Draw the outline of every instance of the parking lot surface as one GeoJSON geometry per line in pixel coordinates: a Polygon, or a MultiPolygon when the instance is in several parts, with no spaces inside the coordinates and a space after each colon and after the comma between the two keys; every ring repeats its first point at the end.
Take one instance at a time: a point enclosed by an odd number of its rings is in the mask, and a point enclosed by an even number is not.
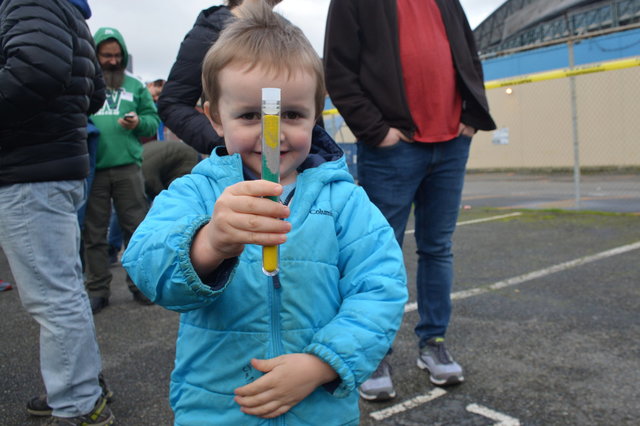
{"type": "MultiPolygon", "coordinates": [[[[398,397],[388,403],[361,403],[362,425],[631,425],[640,424],[640,194],[640,185],[634,175],[624,181],[624,200],[601,185],[598,201],[607,206],[620,202],[625,207],[576,210],[570,206],[558,207],[572,198],[559,188],[568,182],[541,177],[536,179],[480,174],[469,176],[454,242],[456,273],[453,297],[454,311],[447,338],[449,349],[465,370],[465,384],[441,389],[430,384],[426,373],[416,367],[417,346],[412,329],[417,320],[415,305],[416,248],[409,228],[403,249],[409,275],[410,298],[391,360],[398,397]]],[[[142,307],[133,301],[125,285],[122,267],[115,267],[110,306],[94,317],[103,359],[103,370],[116,396],[112,408],[120,425],[171,425],[173,420],[167,396],[179,315],[156,306],[142,307]]],[[[0,334],[0,425],[37,425],[40,420],[28,416],[23,406],[29,398],[43,391],[38,365],[38,327],[21,306],[16,290],[0,292],[2,327],[0,334]]],[[[13,282],[6,260],[0,250],[0,279],[13,282]]]]}

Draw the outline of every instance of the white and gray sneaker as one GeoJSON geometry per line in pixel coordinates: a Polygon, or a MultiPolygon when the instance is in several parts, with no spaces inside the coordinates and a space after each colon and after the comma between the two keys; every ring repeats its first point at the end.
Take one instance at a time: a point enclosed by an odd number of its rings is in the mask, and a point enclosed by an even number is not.
{"type": "Polygon", "coordinates": [[[391,368],[385,357],[380,363],[370,378],[363,383],[359,388],[359,393],[362,398],[369,401],[385,401],[393,398],[396,396],[391,377],[391,368]]]}
{"type": "Polygon", "coordinates": [[[436,337],[429,340],[425,346],[421,348],[419,356],[417,359],[417,366],[423,370],[427,370],[430,374],[430,380],[434,385],[441,386],[445,386],[458,384],[464,381],[462,369],[460,365],[455,362],[447,350],[444,343],[444,338],[440,337],[436,337]]]}

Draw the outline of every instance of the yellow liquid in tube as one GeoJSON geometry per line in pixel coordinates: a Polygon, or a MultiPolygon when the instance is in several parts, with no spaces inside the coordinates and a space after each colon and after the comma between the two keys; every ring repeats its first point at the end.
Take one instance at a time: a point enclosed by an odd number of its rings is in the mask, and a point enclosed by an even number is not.
{"type": "MultiPolygon", "coordinates": [[[[280,89],[263,89],[262,132],[262,179],[277,183],[279,182],[280,156],[280,89]]],[[[263,271],[266,275],[272,276],[278,274],[279,264],[279,250],[278,246],[264,246],[262,252],[263,257],[262,261],[263,271]]],[[[278,197],[269,197],[274,201],[278,201],[278,197]]]]}

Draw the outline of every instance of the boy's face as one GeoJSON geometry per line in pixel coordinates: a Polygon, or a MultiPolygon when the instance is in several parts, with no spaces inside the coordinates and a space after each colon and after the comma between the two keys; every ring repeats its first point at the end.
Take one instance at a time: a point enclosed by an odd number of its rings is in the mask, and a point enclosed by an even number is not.
{"type": "Polygon", "coordinates": [[[225,146],[230,154],[239,153],[245,166],[258,176],[261,175],[262,154],[261,135],[261,124],[262,88],[281,88],[281,108],[280,183],[287,184],[294,182],[297,175],[296,169],[308,156],[311,145],[311,136],[315,121],[315,105],[314,98],[316,86],[316,80],[313,74],[305,72],[299,72],[290,76],[285,75],[273,76],[257,66],[248,72],[245,65],[231,64],[222,70],[219,76],[220,94],[218,101],[218,111],[212,114],[209,102],[205,103],[205,112],[209,117],[218,135],[225,138],[225,146]]]}

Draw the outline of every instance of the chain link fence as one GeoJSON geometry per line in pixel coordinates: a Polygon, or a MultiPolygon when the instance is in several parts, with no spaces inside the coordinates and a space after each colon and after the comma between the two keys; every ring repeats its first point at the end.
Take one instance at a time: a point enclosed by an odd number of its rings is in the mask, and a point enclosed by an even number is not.
{"type": "Polygon", "coordinates": [[[497,131],[480,133],[475,137],[469,162],[469,170],[509,170],[524,172],[567,174],[574,180],[572,208],[581,209],[583,201],[604,197],[621,200],[640,197],[640,96],[640,57],[553,71],[487,83],[487,93],[492,114],[498,126],[497,131]]]}
{"type": "MultiPolygon", "coordinates": [[[[474,137],[468,167],[469,172],[510,172],[522,174],[552,174],[555,178],[568,180],[566,199],[574,201],[562,205],[566,208],[582,209],[585,204],[597,205],[594,200],[623,202],[627,199],[640,200],[640,58],[626,59],[518,77],[487,83],[487,94],[492,115],[499,129],[492,132],[480,132],[474,137]]],[[[325,127],[347,154],[347,161],[354,177],[357,163],[354,137],[336,110],[330,104],[324,115],[325,127]]]]}

